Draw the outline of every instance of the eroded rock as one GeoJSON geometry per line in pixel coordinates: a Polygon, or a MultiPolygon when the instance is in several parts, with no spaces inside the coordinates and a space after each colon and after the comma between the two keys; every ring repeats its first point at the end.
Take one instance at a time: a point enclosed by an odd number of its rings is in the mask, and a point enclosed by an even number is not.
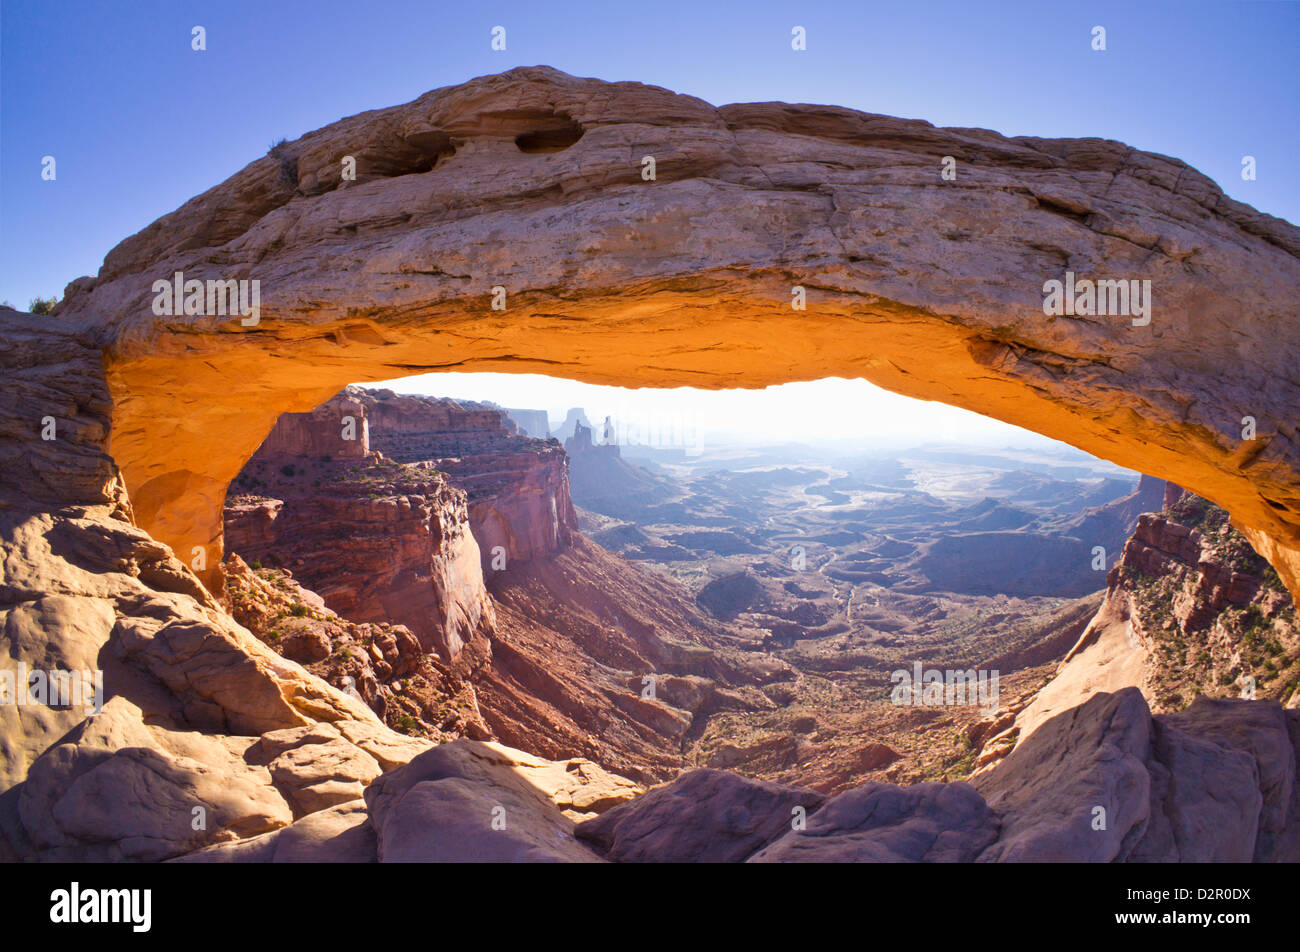
{"type": "Polygon", "coordinates": [[[804,815],[820,806],[824,797],[812,791],[752,780],[719,770],[693,770],[674,781],[578,826],[578,837],[593,844],[606,857],[615,862],[740,862],[790,829],[800,807],[804,815]]]}

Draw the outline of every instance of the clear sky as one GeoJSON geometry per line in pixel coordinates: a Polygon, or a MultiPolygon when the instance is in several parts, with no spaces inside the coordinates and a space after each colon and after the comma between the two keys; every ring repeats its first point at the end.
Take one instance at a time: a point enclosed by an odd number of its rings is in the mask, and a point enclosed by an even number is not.
{"type": "Polygon", "coordinates": [[[95,273],[111,246],[264,154],[271,144],[367,109],[405,102],[433,88],[521,65],[547,64],[578,75],[649,82],[720,103],[771,100],[829,103],[949,125],[987,127],[1009,135],[1101,136],[1184,159],[1218,182],[1229,195],[1291,221],[1300,221],[1300,125],[1297,107],[1300,4],[1292,2],[836,2],[748,0],[741,2],[437,2],[433,0],[315,0],[311,3],[268,0],[85,2],[6,0],[0,6],[0,299],[24,308],[32,297],[58,295],[75,276],[95,273]],[[1243,182],[1240,162],[1247,153],[1257,159],[1258,178],[1243,182]],[[205,26],[207,51],[191,50],[191,28],[205,26]],[[791,27],[806,28],[807,50],[791,50],[791,27]],[[506,51],[491,50],[491,29],[506,26],[506,51]],[[1106,27],[1106,51],[1091,50],[1092,27],[1106,27]],[[43,157],[56,160],[56,180],[41,179],[43,157]]]}

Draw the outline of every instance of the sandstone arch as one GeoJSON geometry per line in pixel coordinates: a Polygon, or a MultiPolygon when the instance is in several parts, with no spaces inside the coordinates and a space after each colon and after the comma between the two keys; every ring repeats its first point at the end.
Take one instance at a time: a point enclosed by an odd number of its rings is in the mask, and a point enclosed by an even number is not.
{"type": "Polygon", "coordinates": [[[1224,506],[1297,594],[1300,590],[1300,371],[1300,229],[1232,200],[1189,165],[1110,141],[1015,138],[821,106],[752,104],[718,107],[655,87],[575,78],[548,68],[529,67],[431,92],[411,103],[353,116],[282,146],[112,249],[98,276],[71,283],[59,317],[100,345],[113,406],[111,450],[125,477],[139,524],[187,560],[194,546],[219,547],[224,488],[284,410],[309,410],[345,384],[443,369],[541,372],[599,383],[749,387],[830,376],[862,377],[899,393],[956,404],[1061,439],[1104,458],[1177,482],[1224,506]],[[1070,270],[1083,277],[1151,279],[1155,308],[1150,326],[1135,328],[1127,318],[1045,318],[1041,284],[1070,270]],[[249,328],[229,316],[154,316],[151,284],[179,272],[196,279],[258,279],[262,290],[260,324],[249,328]],[[489,309],[491,287],[508,289],[507,310],[489,309]],[[791,310],[793,285],[808,289],[807,311],[791,310]],[[944,155],[958,162],[955,182],[939,177],[944,155]],[[356,181],[339,180],[346,155],[356,159],[356,181]],[[656,181],[641,178],[644,155],[656,157],[656,181]],[[1257,420],[1258,439],[1240,439],[1245,416],[1257,420]]]}

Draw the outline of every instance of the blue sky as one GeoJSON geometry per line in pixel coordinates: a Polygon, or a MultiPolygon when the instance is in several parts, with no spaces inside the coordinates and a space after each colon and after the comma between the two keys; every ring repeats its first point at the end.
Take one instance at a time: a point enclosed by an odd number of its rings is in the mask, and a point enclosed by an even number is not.
{"type": "Polygon", "coordinates": [[[269,146],[357,112],[407,101],[430,89],[520,65],[548,64],[578,75],[653,83],[719,103],[770,100],[830,103],[950,125],[987,127],[1009,135],[1101,136],[1184,159],[1217,181],[1229,195],[1300,223],[1300,125],[1297,107],[1300,4],[1292,2],[1151,3],[795,2],[533,2],[529,3],[351,2],[124,0],[114,3],[5,0],[0,15],[0,298],[23,308],[33,296],[61,295],[69,279],[96,272],[110,247],[266,152],[269,146]],[[507,27],[507,50],[492,52],[489,33],[495,24],[507,27]],[[1258,180],[1241,181],[1241,158],[1248,153],[1258,160],[1258,180]],[[1107,51],[1092,51],[1090,30],[1098,24],[1107,30],[1107,51]],[[207,52],[189,48],[194,24],[207,28],[207,52]],[[807,28],[807,51],[790,50],[792,26],[807,28]],[[40,163],[47,154],[57,159],[57,180],[42,181],[40,163]]]}

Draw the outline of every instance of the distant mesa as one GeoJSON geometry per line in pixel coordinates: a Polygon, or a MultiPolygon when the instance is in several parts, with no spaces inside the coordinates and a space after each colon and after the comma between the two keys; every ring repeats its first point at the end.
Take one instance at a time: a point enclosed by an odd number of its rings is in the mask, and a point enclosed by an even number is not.
{"type": "Polygon", "coordinates": [[[676,494],[667,482],[644,469],[623,459],[620,448],[616,443],[594,443],[593,427],[583,421],[586,415],[580,410],[571,410],[564,424],[573,426],[573,435],[565,440],[564,447],[570,459],[570,479],[574,502],[581,507],[610,517],[639,521],[655,521],[650,512],[676,494]]]}
{"type": "Polygon", "coordinates": [[[595,427],[588,418],[583,408],[571,408],[566,415],[565,419],[554,429],[552,435],[563,443],[574,437],[579,426],[583,427],[594,432],[595,427]]]}
{"type": "Polygon", "coordinates": [[[510,420],[515,424],[521,434],[535,439],[549,439],[551,436],[547,414],[543,410],[517,409],[512,408],[505,411],[510,420]]]}

